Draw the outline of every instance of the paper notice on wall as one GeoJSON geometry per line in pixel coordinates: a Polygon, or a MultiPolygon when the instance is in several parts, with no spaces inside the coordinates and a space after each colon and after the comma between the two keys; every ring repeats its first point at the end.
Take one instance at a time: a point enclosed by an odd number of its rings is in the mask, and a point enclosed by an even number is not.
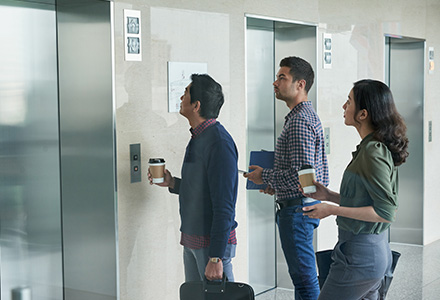
{"type": "Polygon", "coordinates": [[[180,98],[183,94],[186,88],[191,82],[191,75],[195,73],[200,74],[207,74],[207,63],[176,62],[168,62],[168,112],[180,112],[180,98]]]}

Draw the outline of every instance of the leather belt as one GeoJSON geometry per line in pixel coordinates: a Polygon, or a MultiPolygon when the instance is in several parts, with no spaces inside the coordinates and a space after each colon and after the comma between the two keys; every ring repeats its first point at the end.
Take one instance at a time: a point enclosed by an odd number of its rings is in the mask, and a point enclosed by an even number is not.
{"type": "Polygon", "coordinates": [[[305,197],[300,197],[291,199],[283,200],[277,200],[276,202],[278,210],[280,210],[286,207],[288,207],[302,205],[302,199],[305,197]]]}

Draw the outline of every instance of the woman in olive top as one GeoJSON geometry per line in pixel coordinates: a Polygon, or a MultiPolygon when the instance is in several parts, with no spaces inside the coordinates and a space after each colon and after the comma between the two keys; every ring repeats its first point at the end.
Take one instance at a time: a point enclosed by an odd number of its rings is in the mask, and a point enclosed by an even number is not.
{"type": "Polygon", "coordinates": [[[339,194],[316,182],[317,192],[306,195],[319,200],[332,201],[340,206],[323,203],[304,208],[304,213],[311,218],[324,218],[331,215],[336,215],[339,234],[332,256],[334,262],[320,294],[319,299],[339,300],[378,299],[378,292],[383,278],[391,266],[392,256],[388,243],[386,230],[394,220],[397,208],[398,176],[397,167],[405,162],[408,155],[407,148],[406,126],[401,116],[396,109],[391,91],[383,82],[371,80],[362,80],[355,83],[343,107],[344,111],[345,124],[356,128],[362,140],[353,154],[352,159],[344,172],[339,194]]]}

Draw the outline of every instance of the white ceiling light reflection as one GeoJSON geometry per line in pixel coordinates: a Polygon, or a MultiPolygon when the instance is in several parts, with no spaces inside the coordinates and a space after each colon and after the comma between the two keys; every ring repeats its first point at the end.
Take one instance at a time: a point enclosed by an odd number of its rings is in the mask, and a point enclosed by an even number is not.
{"type": "Polygon", "coordinates": [[[25,122],[27,113],[27,106],[24,89],[16,88],[5,88],[4,86],[0,88],[0,125],[11,126],[23,126],[25,122]]]}

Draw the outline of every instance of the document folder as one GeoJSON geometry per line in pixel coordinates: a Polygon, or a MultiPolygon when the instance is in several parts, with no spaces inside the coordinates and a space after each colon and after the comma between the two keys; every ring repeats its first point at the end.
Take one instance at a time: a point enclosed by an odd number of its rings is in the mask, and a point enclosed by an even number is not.
{"type": "MultiPolygon", "coordinates": [[[[274,165],[274,151],[267,151],[264,150],[260,151],[251,151],[250,154],[250,161],[249,165],[257,165],[263,168],[266,168],[273,169],[274,165]]],[[[267,185],[265,184],[259,184],[261,185],[256,184],[248,179],[246,185],[246,189],[251,190],[262,190],[266,189],[267,185]]],[[[254,171],[249,169],[249,173],[250,172],[254,171]]]]}

